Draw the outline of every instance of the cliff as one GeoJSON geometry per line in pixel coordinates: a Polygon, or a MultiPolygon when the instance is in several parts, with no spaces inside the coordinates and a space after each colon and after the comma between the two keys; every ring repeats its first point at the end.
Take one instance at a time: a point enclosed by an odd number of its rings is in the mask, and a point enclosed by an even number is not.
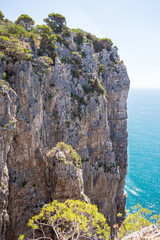
{"type": "Polygon", "coordinates": [[[160,232],[157,227],[158,226],[153,225],[149,225],[151,226],[142,229],[130,235],[123,238],[122,240],[145,240],[143,239],[148,240],[159,240],[160,238],[160,232]]]}
{"type": "Polygon", "coordinates": [[[42,42],[43,36],[35,41],[26,37],[18,38],[21,48],[17,47],[12,51],[17,44],[6,37],[0,37],[0,78],[0,159],[0,240],[16,240],[20,233],[28,232],[26,225],[29,218],[39,211],[43,205],[56,199],[62,201],[71,198],[75,199],[87,196],[91,202],[97,205],[99,209],[105,216],[110,226],[120,222],[121,218],[116,215],[120,212],[124,215],[126,196],[124,192],[125,179],[127,172],[127,111],[126,104],[129,87],[129,80],[125,66],[119,58],[117,50],[108,39],[99,40],[101,48],[97,49],[93,41],[85,37],[82,42],[77,41],[79,32],[68,30],[70,36],[63,36],[64,41],[55,41],[54,54],[47,43],[42,42]],[[57,150],[56,158],[52,154],[58,141],[72,146],[80,155],[82,163],[76,167],[76,162],[66,165],[64,160],[59,162],[59,158],[68,159],[63,151],[57,150]],[[26,56],[24,48],[30,49],[31,54],[26,56]]]}

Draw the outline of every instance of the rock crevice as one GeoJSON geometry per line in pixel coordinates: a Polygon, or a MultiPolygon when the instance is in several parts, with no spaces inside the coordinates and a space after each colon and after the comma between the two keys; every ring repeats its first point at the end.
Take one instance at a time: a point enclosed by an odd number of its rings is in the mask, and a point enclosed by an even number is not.
{"type": "Polygon", "coordinates": [[[73,35],[71,35],[68,48],[63,44],[57,43],[58,57],[55,58],[55,65],[43,65],[42,56],[31,61],[21,60],[12,62],[11,58],[5,60],[4,68],[0,68],[0,77],[5,70],[8,74],[5,80],[0,80],[0,184],[0,240],[16,240],[20,233],[27,232],[26,224],[29,218],[40,210],[41,205],[57,199],[64,202],[67,198],[81,198],[83,194],[90,198],[91,202],[97,205],[99,209],[105,216],[110,226],[118,222],[117,213],[121,212],[124,218],[125,200],[124,188],[127,171],[127,109],[126,105],[129,87],[129,79],[124,64],[119,59],[116,48],[104,49],[96,53],[92,45],[85,42],[81,44],[81,50],[77,50],[77,47],[73,40],[73,35]],[[63,142],[72,146],[82,158],[82,168],[77,169],[75,163],[67,165],[57,159],[64,153],[59,152],[59,157],[48,158],[46,153],[55,146],[59,142],[63,142]],[[69,55],[71,60],[67,61],[69,55]],[[83,52],[84,57],[80,56],[83,52]]]}

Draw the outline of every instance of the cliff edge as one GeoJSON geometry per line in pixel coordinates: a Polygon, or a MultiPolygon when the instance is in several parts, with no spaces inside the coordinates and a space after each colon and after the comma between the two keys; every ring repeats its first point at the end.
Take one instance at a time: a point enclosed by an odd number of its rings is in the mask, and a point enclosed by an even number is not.
{"type": "MultiPolygon", "coordinates": [[[[121,217],[117,218],[117,213],[121,213],[124,218],[125,211],[126,196],[124,192],[125,179],[127,172],[127,109],[126,105],[129,88],[129,80],[125,66],[119,58],[116,48],[109,39],[91,39],[92,35],[80,30],[73,30],[67,29],[64,35],[63,31],[55,35],[53,49],[41,33],[36,39],[21,36],[15,39],[15,35],[5,36],[0,35],[0,102],[1,106],[0,111],[0,234],[0,240],[16,240],[20,233],[28,232],[26,225],[29,218],[39,211],[40,207],[56,199],[64,202],[68,198],[78,199],[85,193],[91,202],[97,205],[100,212],[104,214],[110,226],[121,221],[121,217]],[[48,152],[52,152],[58,141],[70,145],[77,151],[81,158],[82,164],[77,167],[75,162],[67,167],[63,162],[58,163],[50,158],[48,152]]],[[[60,152],[58,156],[64,157],[64,153],[60,152]]]]}

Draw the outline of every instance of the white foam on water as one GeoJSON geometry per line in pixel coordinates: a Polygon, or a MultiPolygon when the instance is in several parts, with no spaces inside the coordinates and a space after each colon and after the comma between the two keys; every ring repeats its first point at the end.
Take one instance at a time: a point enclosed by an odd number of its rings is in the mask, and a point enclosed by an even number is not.
{"type": "Polygon", "coordinates": [[[142,189],[138,188],[133,186],[133,188],[134,190],[139,192],[143,192],[142,189]]]}
{"type": "MultiPolygon", "coordinates": [[[[127,179],[127,183],[125,187],[127,189],[128,187],[129,192],[131,190],[135,192],[139,192],[143,192],[143,190],[136,186],[135,185],[131,179],[127,179]]],[[[138,194],[139,193],[137,193],[137,194],[138,194]]]]}
{"type": "Polygon", "coordinates": [[[133,190],[130,188],[126,186],[125,189],[131,193],[136,196],[140,196],[139,195],[135,190],[133,190]]]}

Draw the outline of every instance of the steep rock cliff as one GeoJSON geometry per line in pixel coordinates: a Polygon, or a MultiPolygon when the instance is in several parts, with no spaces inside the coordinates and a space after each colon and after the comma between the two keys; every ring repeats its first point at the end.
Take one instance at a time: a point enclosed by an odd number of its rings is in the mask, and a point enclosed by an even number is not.
{"type": "MultiPolygon", "coordinates": [[[[129,79],[124,64],[119,58],[116,47],[103,48],[99,51],[95,51],[93,44],[87,41],[78,46],[74,40],[74,33],[70,31],[70,37],[67,37],[67,46],[56,41],[57,49],[54,65],[48,62],[48,57],[37,57],[37,46],[31,47],[35,58],[31,61],[16,59],[8,55],[0,61],[0,77],[5,70],[6,77],[0,80],[0,166],[0,240],[16,240],[20,233],[27,232],[26,224],[29,218],[37,212],[42,205],[57,199],[63,201],[67,198],[80,198],[84,187],[84,192],[106,217],[110,226],[122,220],[117,218],[117,213],[121,212],[124,216],[125,203],[126,197],[124,191],[125,179],[127,171],[127,111],[126,104],[129,87],[129,79]],[[53,163],[47,154],[52,148],[56,146],[57,142],[63,142],[72,146],[80,154],[82,161],[83,180],[77,176],[82,174],[81,170],[77,173],[73,165],[70,170],[61,161],[58,165],[53,163]]],[[[28,43],[25,38],[22,44],[28,43]]]]}

